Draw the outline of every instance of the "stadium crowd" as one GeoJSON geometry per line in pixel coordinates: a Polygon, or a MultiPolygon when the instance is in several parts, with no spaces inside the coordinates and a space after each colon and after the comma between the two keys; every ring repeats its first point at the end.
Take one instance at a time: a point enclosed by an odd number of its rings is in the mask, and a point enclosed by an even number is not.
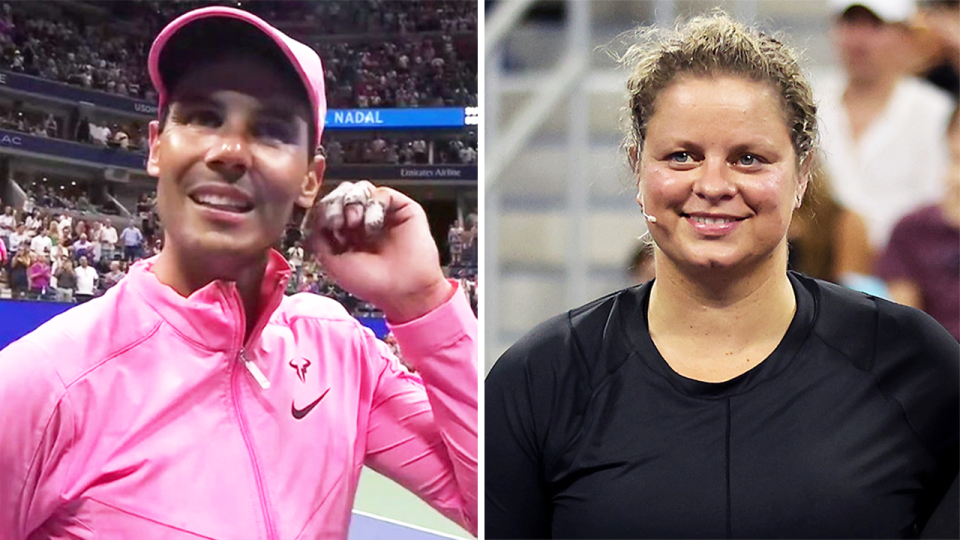
{"type": "Polygon", "coordinates": [[[477,137],[475,132],[467,135],[422,137],[402,136],[386,137],[379,133],[375,133],[369,138],[339,141],[335,136],[325,134],[323,143],[324,151],[328,164],[332,165],[347,164],[387,164],[396,165],[419,164],[443,164],[464,165],[477,163],[477,137]]]}
{"type": "Polygon", "coordinates": [[[149,40],[170,18],[201,5],[222,4],[240,5],[273,21],[290,21],[291,26],[307,22],[308,33],[324,37],[306,40],[319,52],[326,69],[329,107],[340,108],[449,106],[476,106],[477,89],[476,39],[455,40],[451,34],[476,32],[476,2],[424,0],[407,4],[407,10],[399,13],[383,0],[315,2],[274,2],[250,0],[243,2],[162,2],[153,1],[96,3],[99,8],[112,11],[110,21],[90,24],[78,14],[64,8],[60,13],[40,12],[31,3],[9,2],[0,6],[0,68],[105,92],[153,101],[157,99],[145,69],[149,40]],[[329,40],[326,36],[348,34],[365,35],[363,44],[329,40]]]}
{"type": "MultiPolygon", "coordinates": [[[[156,193],[144,194],[137,203],[137,220],[122,220],[104,214],[84,197],[66,198],[41,184],[29,191],[22,211],[0,204],[4,210],[0,222],[0,298],[5,287],[12,299],[54,300],[64,302],[85,301],[102,294],[125,276],[128,266],[138,260],[156,255],[163,247],[163,233],[155,213],[156,193]],[[84,218],[74,218],[64,209],[85,212],[84,218]]],[[[334,297],[356,316],[378,317],[382,315],[374,306],[349,294],[329,279],[324,271],[304,250],[300,240],[287,241],[278,246],[295,272],[288,285],[288,294],[306,292],[334,297]]],[[[477,223],[475,213],[467,221],[473,224],[465,230],[457,224],[448,237],[450,263],[447,267],[448,276],[459,280],[473,307],[477,309],[477,223]]],[[[297,234],[288,238],[302,238],[302,230],[297,234]]]]}

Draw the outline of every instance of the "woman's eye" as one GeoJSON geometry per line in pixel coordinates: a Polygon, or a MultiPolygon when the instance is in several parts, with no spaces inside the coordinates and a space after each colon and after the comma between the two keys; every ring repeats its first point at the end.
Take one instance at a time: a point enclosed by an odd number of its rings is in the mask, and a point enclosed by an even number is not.
{"type": "Polygon", "coordinates": [[[751,154],[745,154],[739,158],[738,161],[739,164],[745,166],[751,166],[755,165],[759,163],[759,159],[755,156],[751,154]]]}
{"type": "Polygon", "coordinates": [[[686,152],[676,152],[669,155],[668,159],[676,163],[687,163],[692,161],[692,157],[686,152]]]}

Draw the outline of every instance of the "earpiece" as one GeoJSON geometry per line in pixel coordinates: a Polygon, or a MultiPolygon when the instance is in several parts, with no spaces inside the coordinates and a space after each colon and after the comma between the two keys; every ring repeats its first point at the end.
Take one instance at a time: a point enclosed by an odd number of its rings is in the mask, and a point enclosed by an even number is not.
{"type": "Polygon", "coordinates": [[[638,194],[637,200],[641,209],[641,213],[648,222],[653,223],[657,223],[657,217],[650,215],[645,212],[645,206],[641,197],[638,194]]]}

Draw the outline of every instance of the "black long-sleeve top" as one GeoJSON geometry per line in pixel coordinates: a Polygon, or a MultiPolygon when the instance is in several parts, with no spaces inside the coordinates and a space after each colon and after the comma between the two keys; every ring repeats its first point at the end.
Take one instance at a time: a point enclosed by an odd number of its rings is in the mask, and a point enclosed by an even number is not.
{"type": "Polygon", "coordinates": [[[649,335],[646,316],[650,284],[623,290],[543,323],[504,354],[485,380],[486,538],[879,538],[916,536],[958,473],[960,422],[960,346],[939,324],[922,312],[795,274],[790,275],[797,300],[797,313],[777,349],[754,369],[723,383],[707,383],[686,378],[673,371],[658,352],[649,335]]]}

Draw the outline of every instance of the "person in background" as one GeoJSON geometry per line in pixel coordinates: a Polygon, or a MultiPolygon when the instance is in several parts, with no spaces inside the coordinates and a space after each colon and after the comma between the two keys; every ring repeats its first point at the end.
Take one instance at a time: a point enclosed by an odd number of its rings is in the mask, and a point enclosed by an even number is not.
{"type": "Polygon", "coordinates": [[[940,200],[943,179],[949,159],[943,136],[953,105],[949,94],[907,73],[913,34],[908,24],[916,11],[915,0],[828,0],[833,17],[832,38],[844,73],[818,81],[817,89],[824,166],[831,183],[830,192],[839,204],[861,216],[866,225],[871,247],[876,253],[884,248],[894,225],[900,218],[920,206],[940,200]]]}
{"type": "Polygon", "coordinates": [[[7,267],[7,263],[9,262],[9,256],[7,250],[5,241],[0,241],[0,272],[7,267]]]}
{"type": "Polygon", "coordinates": [[[44,254],[31,253],[31,263],[28,269],[28,275],[31,297],[39,299],[46,295],[50,286],[51,274],[51,269],[44,254]]]}
{"type": "Polygon", "coordinates": [[[42,229],[32,239],[30,243],[30,248],[33,253],[39,256],[49,256],[54,245],[53,239],[48,234],[48,229],[42,229]]]}
{"type": "Polygon", "coordinates": [[[12,248],[9,244],[9,237],[16,229],[17,221],[12,207],[6,206],[2,215],[0,215],[0,239],[5,243],[7,248],[12,252],[12,248]]]}
{"type": "Polygon", "coordinates": [[[110,271],[102,276],[101,282],[103,290],[107,290],[117,284],[122,279],[125,277],[125,273],[121,269],[121,261],[114,260],[109,263],[110,271]]]}
{"type": "Polygon", "coordinates": [[[302,292],[314,294],[320,294],[321,292],[319,282],[315,273],[311,272],[307,272],[304,276],[303,282],[301,283],[297,292],[302,292]]]}
{"type": "Polygon", "coordinates": [[[447,241],[450,257],[450,268],[461,266],[461,259],[463,248],[463,242],[464,230],[460,223],[460,219],[456,219],[450,227],[447,234],[447,241]]]}
{"type": "Polygon", "coordinates": [[[101,246],[101,257],[106,259],[109,261],[114,259],[115,250],[119,239],[117,231],[109,219],[105,219],[101,228],[100,242],[101,246]]]}
{"type": "Polygon", "coordinates": [[[58,268],[55,275],[57,282],[56,291],[57,289],[57,300],[61,302],[73,302],[73,297],[77,287],[77,275],[74,269],[72,259],[65,256],[60,259],[58,268]]]}
{"type": "Polygon", "coordinates": [[[75,268],[76,280],[76,297],[79,303],[87,302],[94,297],[99,279],[99,275],[95,268],[89,265],[87,257],[81,256],[79,259],[79,266],[75,268]]]}
{"type": "Polygon", "coordinates": [[[120,234],[120,240],[123,246],[124,252],[124,260],[128,262],[132,262],[136,260],[140,257],[140,252],[143,241],[143,235],[140,230],[132,221],[120,234]]]}
{"type": "Polygon", "coordinates": [[[822,167],[816,164],[800,207],[796,212],[788,230],[789,250],[788,267],[811,277],[855,288],[873,274],[874,254],[869,242],[865,223],[859,215],[843,207],[830,196],[829,182],[822,167]]]}
{"type": "Polygon", "coordinates": [[[50,221],[50,222],[46,229],[46,235],[51,239],[51,258],[58,258],[61,251],[62,242],[56,220],[55,219],[50,221]]]}
{"type": "Polygon", "coordinates": [[[904,217],[895,227],[890,242],[877,265],[877,274],[887,281],[892,299],[902,304],[922,309],[939,321],[956,339],[960,340],[960,120],[957,108],[951,118],[948,134],[952,165],[945,177],[946,192],[940,203],[923,207],[904,217]]]}
{"type": "Polygon", "coordinates": [[[32,238],[41,229],[43,222],[39,210],[34,209],[34,210],[28,213],[24,221],[24,226],[25,224],[27,234],[32,238]]]}
{"type": "Polygon", "coordinates": [[[86,233],[80,233],[79,238],[72,246],[74,259],[78,260],[82,257],[92,261],[93,249],[93,244],[88,239],[86,233]]]}
{"type": "Polygon", "coordinates": [[[101,239],[103,231],[101,222],[97,220],[93,220],[87,233],[88,235],[88,239],[92,245],[91,247],[92,257],[91,258],[95,265],[100,262],[102,256],[101,239]]]}
{"type": "Polygon", "coordinates": [[[30,239],[25,226],[22,222],[16,225],[15,232],[10,235],[8,239],[9,246],[9,251],[12,253],[18,253],[21,249],[21,247],[29,249],[30,243],[30,239]]]}
{"type": "Polygon", "coordinates": [[[20,299],[24,298],[30,287],[28,274],[28,270],[32,262],[30,256],[29,248],[25,245],[21,245],[11,263],[10,278],[10,285],[14,299],[20,299]]]}
{"type": "Polygon", "coordinates": [[[304,262],[304,251],[300,241],[296,241],[287,251],[287,258],[289,263],[293,269],[294,274],[293,283],[295,290],[299,287],[302,275],[304,262]]]}

